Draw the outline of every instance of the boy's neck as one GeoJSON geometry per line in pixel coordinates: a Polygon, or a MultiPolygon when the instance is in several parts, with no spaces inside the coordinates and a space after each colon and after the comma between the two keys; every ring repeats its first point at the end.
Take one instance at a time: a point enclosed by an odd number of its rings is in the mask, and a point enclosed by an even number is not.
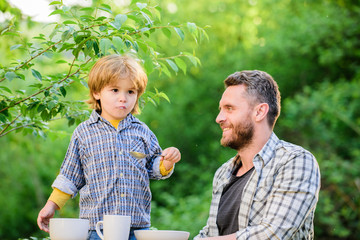
{"type": "Polygon", "coordinates": [[[120,122],[121,121],[124,119],[115,119],[111,120],[107,120],[117,129],[120,122]]]}

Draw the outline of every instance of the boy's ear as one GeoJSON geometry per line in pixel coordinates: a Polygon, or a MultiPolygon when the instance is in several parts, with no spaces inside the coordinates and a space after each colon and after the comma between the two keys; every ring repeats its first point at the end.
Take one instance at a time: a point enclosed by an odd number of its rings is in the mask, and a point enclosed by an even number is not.
{"type": "Polygon", "coordinates": [[[100,98],[100,94],[98,93],[93,93],[93,97],[97,100],[101,99],[100,98]]]}

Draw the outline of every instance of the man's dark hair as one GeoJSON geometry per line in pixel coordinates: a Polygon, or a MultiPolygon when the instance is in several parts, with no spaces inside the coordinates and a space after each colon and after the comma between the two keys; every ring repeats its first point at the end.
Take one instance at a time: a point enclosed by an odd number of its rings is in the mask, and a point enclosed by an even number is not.
{"type": "Polygon", "coordinates": [[[226,78],[224,82],[226,87],[244,84],[246,87],[246,91],[248,95],[254,99],[253,104],[266,103],[269,105],[269,111],[267,116],[268,124],[273,128],[277,119],[280,114],[280,102],[281,98],[277,83],[275,81],[268,73],[262,71],[256,70],[248,71],[250,70],[244,70],[246,71],[236,72],[230,75],[226,78]]]}

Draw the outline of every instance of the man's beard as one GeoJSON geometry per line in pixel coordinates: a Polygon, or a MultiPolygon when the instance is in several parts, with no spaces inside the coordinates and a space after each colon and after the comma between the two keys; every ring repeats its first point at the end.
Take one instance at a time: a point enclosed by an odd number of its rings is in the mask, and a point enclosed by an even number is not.
{"type": "Polygon", "coordinates": [[[224,147],[229,147],[236,150],[240,150],[244,148],[249,145],[252,141],[254,133],[254,126],[251,121],[247,121],[234,126],[233,125],[233,129],[234,133],[229,140],[225,140],[223,137],[221,140],[221,145],[226,146],[224,147]]]}

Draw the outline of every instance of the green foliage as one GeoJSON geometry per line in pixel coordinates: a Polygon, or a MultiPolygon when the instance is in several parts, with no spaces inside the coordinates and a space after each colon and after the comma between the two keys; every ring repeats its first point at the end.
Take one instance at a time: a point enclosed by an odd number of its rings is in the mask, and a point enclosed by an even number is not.
{"type": "Polygon", "coordinates": [[[360,190],[360,169],[356,166],[360,166],[360,93],[358,90],[360,87],[360,79],[358,78],[350,82],[340,81],[335,84],[330,84],[326,82],[321,83],[316,89],[308,87],[305,89],[304,94],[299,94],[293,99],[289,99],[285,101],[283,109],[284,115],[280,122],[281,134],[291,141],[311,148],[318,160],[321,169],[322,177],[322,190],[320,193],[320,200],[317,209],[317,216],[315,223],[317,227],[317,233],[325,239],[332,237],[345,238],[349,239],[360,234],[360,228],[356,220],[360,218],[360,197],[358,193],[360,190]]]}
{"type": "MultiPolygon", "coordinates": [[[[319,162],[322,178],[322,187],[315,217],[315,239],[358,239],[359,233],[359,151],[359,65],[360,27],[358,19],[360,9],[356,0],[330,1],[326,0],[314,1],[265,0],[259,1],[215,0],[211,1],[199,0],[162,0],[152,7],[134,3],[126,9],[110,8],[97,0],[92,9],[70,8],[74,15],[65,19],[68,14],[59,5],[54,14],[64,16],[59,23],[47,26],[59,40],[70,37],[67,42],[58,44],[70,50],[47,52],[33,60],[35,64],[27,70],[0,72],[7,79],[0,83],[0,93],[8,97],[16,94],[27,96],[35,92],[37,86],[25,89],[24,85],[37,84],[49,86],[48,76],[59,74],[67,74],[74,58],[73,53],[89,33],[97,44],[83,44],[76,61],[78,65],[87,61],[84,51],[88,48],[94,57],[88,64],[105,52],[112,53],[124,48],[133,52],[141,59],[150,79],[148,89],[140,104],[152,103],[144,108],[140,117],[155,133],[162,147],[177,146],[182,154],[182,160],[175,168],[175,172],[169,180],[150,182],[153,194],[152,213],[152,225],[159,229],[176,229],[190,231],[193,238],[206,223],[210,203],[212,177],[218,167],[236,153],[219,145],[221,131],[215,122],[219,100],[223,91],[223,80],[231,73],[245,69],[259,69],[269,72],[279,84],[283,101],[282,112],[275,130],[279,137],[303,146],[313,152],[319,162]],[[195,33],[192,19],[196,19],[196,26],[211,26],[207,31],[210,41],[196,52],[196,58],[191,50],[178,50],[195,48],[200,41],[207,38],[206,34],[195,33]],[[100,13],[107,14],[106,28],[99,26],[81,33],[79,25],[91,26],[91,21],[102,21],[100,13]],[[118,32],[132,29],[140,30],[137,34],[118,36],[118,32]],[[74,38],[74,32],[86,36],[83,40],[74,38]],[[134,24],[125,29],[121,29],[130,22],[134,24]],[[151,17],[152,23],[142,12],[151,17]],[[22,75],[26,76],[26,81],[21,80],[22,75]],[[142,23],[135,26],[137,19],[142,23]],[[159,99],[166,100],[159,105],[159,99]]],[[[10,134],[0,138],[0,142],[6,152],[0,155],[1,164],[0,204],[9,210],[0,215],[0,226],[7,222],[9,227],[0,233],[2,240],[28,236],[47,237],[35,226],[37,214],[51,190],[50,186],[60,166],[71,132],[66,119],[57,125],[52,121],[48,127],[49,138],[42,140],[30,135],[10,134]],[[34,167],[39,176],[42,192],[39,199],[33,184],[34,167]],[[60,129],[67,132],[66,137],[58,139],[59,133],[51,133],[60,129]]],[[[26,54],[27,42],[33,42],[33,46],[41,46],[45,49],[49,36],[43,33],[46,40],[34,39],[25,36],[19,37],[13,34],[0,36],[1,69],[14,68],[30,57],[21,57],[26,54]],[[26,59],[18,61],[12,59],[26,59]]],[[[58,102],[69,101],[64,105],[80,105],[71,114],[87,115],[82,104],[86,82],[86,70],[80,70],[78,79],[63,87],[66,92],[56,87],[58,102]]],[[[76,217],[78,213],[77,200],[68,202],[58,216],[76,217]]],[[[22,25],[16,24],[4,32],[18,31],[22,25]]],[[[0,96],[1,110],[8,101],[0,96]]],[[[72,118],[74,128],[80,116],[72,118]]],[[[0,121],[9,119],[0,115],[0,121]]],[[[34,117],[39,115],[35,110],[34,117]]]]}
{"type": "MultiPolygon", "coordinates": [[[[179,71],[180,67],[185,73],[187,66],[183,60],[199,61],[197,57],[187,52],[179,52],[175,55],[169,56],[164,55],[158,45],[150,37],[161,29],[166,32],[166,36],[171,38],[172,31],[184,40],[187,33],[197,41],[207,36],[205,31],[194,23],[176,24],[178,23],[165,24],[161,23],[161,7],[146,3],[134,2],[120,13],[112,9],[110,5],[99,3],[95,6],[83,8],[65,6],[62,1],[54,1],[49,4],[56,8],[50,15],[56,15],[61,18],[61,22],[49,24],[50,30],[49,34],[41,33],[33,37],[31,41],[24,41],[20,30],[2,32],[2,38],[11,40],[14,45],[10,46],[10,51],[21,51],[25,56],[21,59],[12,59],[7,66],[0,66],[0,137],[14,131],[27,133],[32,132],[37,135],[43,136],[48,122],[56,118],[67,118],[69,125],[83,121],[89,114],[82,101],[65,101],[71,84],[76,83],[86,85],[86,77],[89,70],[97,59],[105,55],[131,53],[141,60],[145,69],[149,74],[156,70],[160,73],[164,72],[168,76],[179,71]],[[52,66],[52,71],[40,71],[47,62],[52,66]]],[[[164,93],[156,91],[156,94],[148,93],[142,103],[153,102],[158,102],[160,98],[168,99],[164,93]]]]}

